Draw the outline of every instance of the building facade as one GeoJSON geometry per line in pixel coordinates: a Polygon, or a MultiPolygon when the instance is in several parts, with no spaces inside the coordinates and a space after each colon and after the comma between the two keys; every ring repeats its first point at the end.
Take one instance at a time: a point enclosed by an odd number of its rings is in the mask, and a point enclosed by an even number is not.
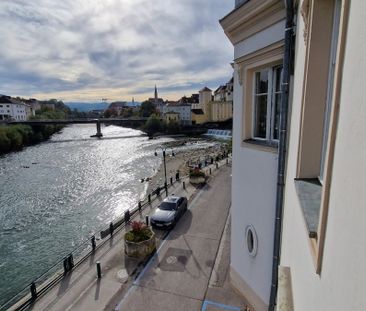
{"type": "Polygon", "coordinates": [[[18,121],[23,121],[27,120],[30,116],[34,115],[34,111],[33,110],[30,106],[23,103],[19,101],[17,101],[13,99],[9,96],[1,96],[0,99],[0,120],[12,119],[18,121]]]}
{"type": "Polygon", "coordinates": [[[191,104],[179,102],[174,102],[170,101],[165,104],[162,109],[164,115],[170,112],[178,114],[180,123],[185,126],[189,126],[192,124],[191,111],[191,104]]]}
{"type": "Polygon", "coordinates": [[[212,90],[206,87],[205,87],[199,91],[199,103],[192,104],[192,119],[195,124],[200,124],[210,122],[220,122],[228,120],[232,118],[233,106],[232,100],[228,102],[228,99],[232,98],[233,84],[231,79],[226,85],[220,86],[212,95],[212,90]]]}
{"type": "Polygon", "coordinates": [[[366,216],[364,186],[366,144],[363,138],[366,132],[366,106],[363,90],[366,62],[366,37],[363,31],[366,18],[366,2],[343,0],[254,0],[250,1],[236,1],[236,8],[220,21],[228,37],[233,44],[235,57],[232,195],[231,282],[246,298],[254,310],[304,311],[309,310],[366,310],[366,298],[362,290],[366,277],[366,269],[363,264],[366,253],[364,220],[366,216]],[[284,114],[286,107],[285,95],[288,99],[288,115],[284,114]],[[283,193],[278,182],[284,178],[283,193]],[[279,129],[286,124],[284,117],[288,122],[287,128],[279,129]],[[289,84],[286,79],[287,71],[290,75],[289,84]],[[276,232],[280,233],[278,241],[276,232]]]}
{"type": "Polygon", "coordinates": [[[256,0],[245,2],[238,2],[236,8],[220,21],[226,34],[234,46],[234,90],[232,186],[232,217],[231,258],[230,275],[232,284],[244,295],[256,311],[268,310],[271,288],[273,241],[273,237],[275,213],[277,170],[279,117],[279,83],[282,71],[284,44],[285,18],[285,8],[282,0],[256,0]]]}
{"type": "Polygon", "coordinates": [[[175,122],[180,123],[180,114],[176,112],[172,111],[169,111],[164,113],[164,119],[167,124],[172,123],[170,122],[175,122]]]}

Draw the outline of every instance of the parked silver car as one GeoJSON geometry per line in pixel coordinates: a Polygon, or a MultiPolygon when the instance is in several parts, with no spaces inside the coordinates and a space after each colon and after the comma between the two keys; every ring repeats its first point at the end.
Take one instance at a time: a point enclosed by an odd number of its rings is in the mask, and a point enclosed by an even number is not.
{"type": "Polygon", "coordinates": [[[173,227],[179,219],[184,213],[187,209],[188,202],[186,197],[170,196],[166,197],[157,208],[154,213],[150,218],[150,222],[153,227],[173,227]]]}

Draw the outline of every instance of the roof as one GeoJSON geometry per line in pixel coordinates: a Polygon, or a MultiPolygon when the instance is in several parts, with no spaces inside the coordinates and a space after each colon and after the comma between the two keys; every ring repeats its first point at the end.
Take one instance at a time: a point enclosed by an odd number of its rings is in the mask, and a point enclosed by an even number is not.
{"type": "Polygon", "coordinates": [[[164,202],[178,203],[176,202],[182,197],[174,196],[169,196],[163,200],[165,201],[164,202]]]}
{"type": "Polygon", "coordinates": [[[221,85],[213,92],[216,94],[221,91],[225,91],[226,89],[226,85],[221,85]]]}
{"type": "Polygon", "coordinates": [[[208,92],[206,91],[212,92],[211,88],[210,90],[206,85],[204,88],[199,91],[202,92],[208,92]]]}
{"type": "Polygon", "coordinates": [[[7,96],[3,95],[1,96],[0,97],[0,102],[3,103],[13,103],[13,101],[12,101],[10,96],[7,96]]]}
{"type": "Polygon", "coordinates": [[[188,103],[177,101],[168,101],[167,104],[167,106],[190,106],[190,104],[188,103]]]}
{"type": "Polygon", "coordinates": [[[199,103],[199,94],[192,94],[191,99],[192,103],[199,103]]]}
{"type": "Polygon", "coordinates": [[[204,113],[202,109],[192,109],[192,111],[191,109],[192,113],[199,115],[203,115],[204,113]]]}
{"type": "Polygon", "coordinates": [[[117,102],[112,102],[109,106],[109,108],[118,108],[125,107],[127,103],[126,101],[115,101],[117,102]]]}

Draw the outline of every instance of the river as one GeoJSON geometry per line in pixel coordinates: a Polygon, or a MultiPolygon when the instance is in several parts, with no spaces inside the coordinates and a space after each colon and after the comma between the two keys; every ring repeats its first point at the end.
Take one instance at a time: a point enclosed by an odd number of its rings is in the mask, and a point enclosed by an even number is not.
{"type": "Polygon", "coordinates": [[[105,137],[100,140],[88,137],[95,133],[95,125],[73,125],[63,129],[61,133],[53,135],[49,141],[26,148],[20,152],[9,154],[0,158],[0,305],[6,300],[32,281],[54,263],[59,260],[88,237],[107,225],[112,220],[122,215],[124,210],[136,205],[139,199],[145,195],[146,185],[140,182],[141,178],[154,175],[161,162],[161,157],[154,157],[154,149],[163,143],[174,139],[162,138],[155,140],[148,140],[140,131],[113,126],[103,127],[102,131],[105,137]]]}

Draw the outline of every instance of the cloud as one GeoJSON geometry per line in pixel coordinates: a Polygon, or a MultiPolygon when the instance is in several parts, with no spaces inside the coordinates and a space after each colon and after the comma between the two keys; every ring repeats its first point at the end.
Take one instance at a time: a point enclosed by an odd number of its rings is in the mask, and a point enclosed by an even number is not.
{"type": "Polygon", "coordinates": [[[47,0],[1,0],[0,5],[0,41],[2,45],[0,52],[0,93],[25,96],[55,97],[67,100],[82,99],[89,100],[102,98],[121,99],[126,96],[142,99],[151,94],[155,84],[159,85],[161,96],[169,98],[198,91],[197,86],[207,85],[213,88],[229,79],[232,72],[229,64],[232,59],[232,47],[218,24],[218,20],[232,9],[232,1],[212,0],[155,0],[65,0],[61,1],[47,0]]]}

